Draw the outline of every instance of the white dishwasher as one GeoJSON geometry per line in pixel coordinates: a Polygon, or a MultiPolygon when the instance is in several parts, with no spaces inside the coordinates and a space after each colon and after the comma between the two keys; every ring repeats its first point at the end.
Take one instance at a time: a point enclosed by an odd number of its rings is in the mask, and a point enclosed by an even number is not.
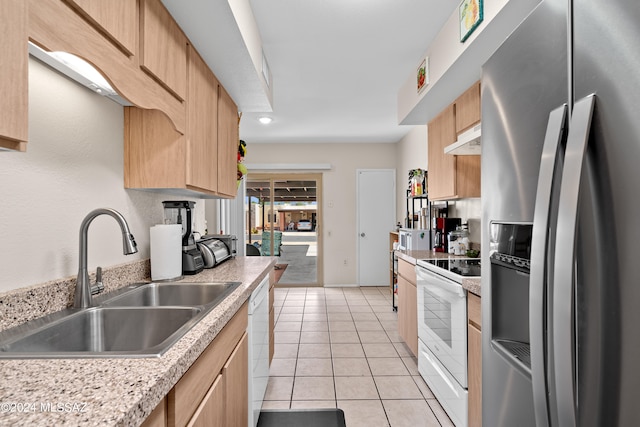
{"type": "Polygon", "coordinates": [[[253,292],[249,300],[248,313],[248,326],[247,331],[249,348],[248,357],[249,374],[248,395],[250,400],[249,405],[248,427],[256,427],[262,404],[266,390],[269,377],[269,276],[266,276],[260,284],[253,292]]]}

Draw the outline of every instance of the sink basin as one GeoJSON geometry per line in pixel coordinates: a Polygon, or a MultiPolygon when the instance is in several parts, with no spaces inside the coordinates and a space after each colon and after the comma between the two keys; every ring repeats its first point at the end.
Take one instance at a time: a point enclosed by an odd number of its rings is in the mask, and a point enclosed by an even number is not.
{"type": "Polygon", "coordinates": [[[215,305],[221,301],[240,285],[240,282],[211,283],[183,283],[168,282],[164,283],[150,283],[128,291],[122,294],[106,300],[101,305],[107,307],[116,307],[135,306],[139,307],[178,306],[204,306],[215,305]]]}
{"type": "Polygon", "coordinates": [[[196,307],[110,308],[96,307],[69,314],[30,331],[0,342],[0,358],[66,358],[89,357],[140,357],[159,356],[187,332],[203,316],[203,307],[196,307]]]}
{"type": "Polygon", "coordinates": [[[0,333],[0,359],[35,358],[153,357],[162,355],[199,321],[240,285],[240,282],[211,283],[187,283],[168,282],[136,285],[118,291],[114,294],[99,296],[95,301],[98,307],[83,309],[67,309],[0,333]]]}

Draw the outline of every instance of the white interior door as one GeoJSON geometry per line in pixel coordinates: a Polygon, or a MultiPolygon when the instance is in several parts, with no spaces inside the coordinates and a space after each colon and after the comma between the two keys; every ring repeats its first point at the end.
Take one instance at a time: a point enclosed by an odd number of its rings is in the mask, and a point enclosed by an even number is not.
{"type": "Polygon", "coordinates": [[[373,170],[357,170],[357,241],[358,285],[363,286],[388,286],[389,272],[389,263],[388,232],[394,229],[395,219],[395,194],[396,190],[395,179],[396,172],[392,169],[377,169],[373,170]]]}

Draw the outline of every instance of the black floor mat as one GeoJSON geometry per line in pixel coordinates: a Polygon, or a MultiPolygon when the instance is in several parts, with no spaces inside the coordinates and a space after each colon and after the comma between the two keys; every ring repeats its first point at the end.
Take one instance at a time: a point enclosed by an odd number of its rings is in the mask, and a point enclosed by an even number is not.
{"type": "Polygon", "coordinates": [[[262,410],[259,417],[257,427],[346,427],[344,413],[341,409],[320,409],[318,410],[262,410]]]}

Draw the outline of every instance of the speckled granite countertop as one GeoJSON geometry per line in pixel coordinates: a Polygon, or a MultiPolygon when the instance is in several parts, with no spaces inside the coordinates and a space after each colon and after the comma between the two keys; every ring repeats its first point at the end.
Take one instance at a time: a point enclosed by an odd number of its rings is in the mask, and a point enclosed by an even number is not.
{"type": "MultiPolygon", "coordinates": [[[[243,283],[236,290],[186,334],[160,358],[115,359],[58,359],[0,360],[0,425],[61,425],[84,426],[137,426],[146,418],[249,297],[251,293],[276,263],[276,257],[239,257],[197,275],[185,277],[184,281],[210,282],[215,281],[239,281],[243,283]]],[[[1,295],[5,300],[10,295],[1,295]]]]}
{"type": "MultiPolygon", "coordinates": [[[[429,250],[412,251],[396,250],[398,257],[414,265],[418,259],[428,259],[467,258],[462,256],[457,256],[446,253],[436,252],[429,250]]],[[[479,296],[481,296],[481,278],[464,278],[462,281],[462,287],[479,296]]]]}

